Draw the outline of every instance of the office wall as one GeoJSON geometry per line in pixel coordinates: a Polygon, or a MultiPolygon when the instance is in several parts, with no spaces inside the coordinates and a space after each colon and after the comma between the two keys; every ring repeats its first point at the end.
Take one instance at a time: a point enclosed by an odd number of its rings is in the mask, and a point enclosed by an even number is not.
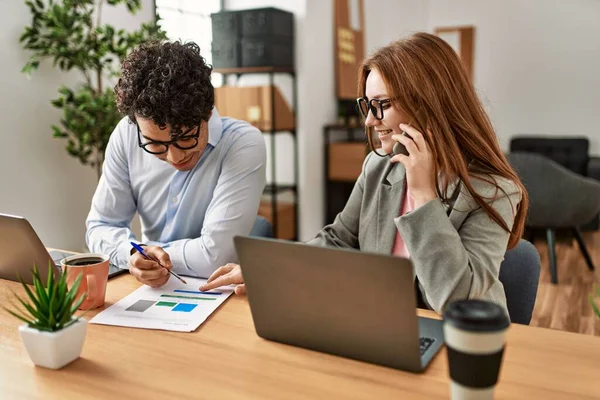
{"type": "Polygon", "coordinates": [[[431,32],[435,27],[473,24],[476,28],[475,63],[475,84],[486,105],[497,131],[501,145],[507,150],[511,136],[522,133],[543,134],[554,136],[588,136],[591,142],[591,152],[600,155],[600,3],[596,0],[502,0],[454,0],[450,2],[442,0],[427,0],[427,27],[431,32]]]}
{"type": "Polygon", "coordinates": [[[365,0],[366,50],[366,55],[371,54],[380,47],[385,45],[392,41],[409,35],[412,33],[425,30],[428,9],[426,0],[384,0],[373,2],[365,0]]]}
{"type": "MultiPolygon", "coordinates": [[[[298,94],[298,117],[299,180],[300,240],[309,240],[323,225],[324,211],[323,196],[323,126],[334,122],[337,114],[335,99],[333,52],[333,2],[320,0],[290,0],[274,1],[252,0],[225,0],[225,9],[230,10],[274,6],[294,13],[296,18],[296,46],[295,51],[298,94]]],[[[365,3],[366,46],[368,52],[389,42],[412,30],[419,30],[424,23],[424,9],[419,4],[419,0],[410,0],[379,2],[377,7],[371,7],[368,0],[365,3]],[[419,15],[418,20],[409,20],[405,23],[399,23],[399,18],[407,8],[419,15]]],[[[278,183],[287,182],[293,179],[293,171],[290,157],[281,155],[290,155],[293,148],[290,138],[282,134],[276,144],[277,159],[276,164],[278,183]]],[[[276,82],[287,98],[291,98],[290,82],[281,76],[276,82]]],[[[265,78],[254,76],[241,78],[241,84],[266,84],[265,78]]],[[[271,165],[266,172],[269,179],[271,165]]]]}
{"type": "MultiPolygon", "coordinates": [[[[3,126],[0,136],[3,149],[0,159],[0,212],[26,216],[30,221],[46,245],[77,250],[84,248],[85,219],[96,184],[96,176],[93,169],[83,166],[64,151],[65,141],[52,138],[49,125],[59,123],[60,113],[51,106],[50,100],[56,97],[57,90],[61,84],[74,84],[80,80],[77,73],[65,74],[53,69],[49,62],[43,64],[30,81],[20,71],[28,56],[17,41],[25,26],[30,23],[30,13],[22,0],[0,1],[0,25],[2,29],[0,52],[0,117],[3,126]]],[[[105,7],[102,19],[121,28],[138,27],[140,22],[152,19],[154,14],[152,0],[143,0],[144,8],[135,16],[130,16],[124,7],[105,7]]]]}

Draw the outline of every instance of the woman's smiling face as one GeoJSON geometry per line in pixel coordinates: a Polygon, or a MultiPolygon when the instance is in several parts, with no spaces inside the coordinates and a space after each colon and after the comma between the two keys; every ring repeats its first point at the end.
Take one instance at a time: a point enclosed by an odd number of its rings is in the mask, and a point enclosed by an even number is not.
{"type": "MultiPolygon", "coordinates": [[[[381,142],[382,147],[380,151],[386,154],[390,154],[396,141],[390,137],[394,134],[401,134],[400,124],[408,122],[404,115],[392,106],[392,102],[388,102],[382,105],[383,111],[383,119],[377,120],[370,110],[365,120],[365,125],[373,129],[377,133],[377,137],[381,142]]],[[[374,99],[380,101],[390,99],[385,83],[377,69],[372,69],[369,74],[366,80],[366,86],[365,95],[369,101],[374,99]]]]}

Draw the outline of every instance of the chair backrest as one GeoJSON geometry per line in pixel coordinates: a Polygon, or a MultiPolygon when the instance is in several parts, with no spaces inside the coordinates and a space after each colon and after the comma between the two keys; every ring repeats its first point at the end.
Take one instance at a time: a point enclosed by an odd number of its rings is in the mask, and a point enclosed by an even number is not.
{"type": "Polygon", "coordinates": [[[500,268],[499,278],[503,285],[507,301],[508,311],[512,322],[522,324],[528,325],[531,319],[536,298],[540,272],[540,258],[537,249],[528,241],[521,239],[517,246],[506,253],[500,268]]]}
{"type": "Polygon", "coordinates": [[[600,182],[582,176],[571,171],[548,158],[540,154],[521,152],[507,153],[507,159],[519,176],[529,195],[530,203],[527,219],[527,226],[537,228],[565,228],[582,225],[590,221],[600,211],[600,182]]]}
{"type": "Polygon", "coordinates": [[[250,232],[249,236],[270,238],[273,238],[273,231],[271,223],[265,218],[259,215],[256,219],[254,224],[250,232]]]}
{"type": "Polygon", "coordinates": [[[541,154],[556,162],[570,170],[584,176],[588,176],[589,150],[589,140],[585,137],[572,137],[556,138],[533,136],[521,136],[512,138],[510,145],[510,152],[528,152],[541,154]]]}

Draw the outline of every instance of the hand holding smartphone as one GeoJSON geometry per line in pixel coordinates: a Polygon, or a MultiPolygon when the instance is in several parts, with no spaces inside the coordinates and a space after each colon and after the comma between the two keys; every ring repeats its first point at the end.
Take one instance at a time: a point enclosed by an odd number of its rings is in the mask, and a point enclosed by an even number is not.
{"type": "MultiPolygon", "coordinates": [[[[392,151],[393,155],[403,154],[404,155],[409,156],[409,153],[405,146],[401,143],[400,142],[396,142],[393,147],[392,151]]],[[[409,135],[404,131],[402,131],[402,135],[406,136],[411,139],[412,139],[410,135],[409,135]]]]}

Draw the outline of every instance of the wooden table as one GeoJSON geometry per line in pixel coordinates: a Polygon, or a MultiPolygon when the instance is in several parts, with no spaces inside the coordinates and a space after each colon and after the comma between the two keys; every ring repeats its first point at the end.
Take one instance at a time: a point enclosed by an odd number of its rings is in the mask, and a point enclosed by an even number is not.
{"type": "MultiPolygon", "coordinates": [[[[245,297],[233,296],[193,333],[180,333],[89,324],[81,358],[61,370],[54,371],[34,366],[29,359],[17,331],[19,322],[0,307],[0,399],[91,399],[100,398],[121,399],[254,398],[267,399],[302,398],[449,399],[449,381],[445,347],[423,374],[410,373],[267,341],[258,337],[254,330],[248,303],[245,297]]],[[[600,338],[596,337],[518,325],[509,328],[507,349],[496,395],[496,399],[600,399],[600,338]]],[[[128,274],[109,280],[106,308],[137,288],[139,284],[128,274]]],[[[5,305],[13,290],[22,295],[22,290],[17,283],[0,280],[0,298],[5,305]]],[[[433,312],[419,311],[423,315],[432,316],[433,312]]],[[[89,318],[96,314],[98,310],[88,313],[89,318]]]]}

